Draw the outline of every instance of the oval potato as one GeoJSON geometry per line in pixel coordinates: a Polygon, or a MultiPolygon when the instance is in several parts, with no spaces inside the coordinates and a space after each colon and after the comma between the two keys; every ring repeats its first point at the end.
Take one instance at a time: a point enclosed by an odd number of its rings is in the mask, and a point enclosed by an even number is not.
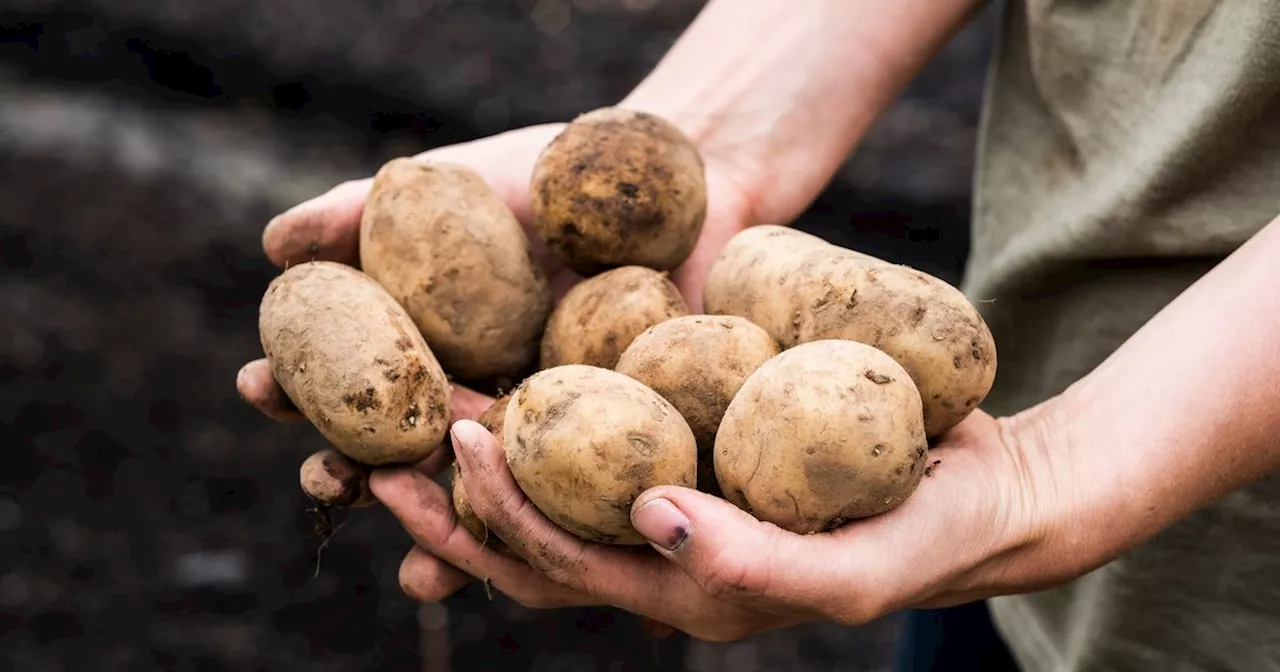
{"type": "Polygon", "coordinates": [[[369,469],[355,462],[336,449],[328,448],[316,452],[305,460],[300,467],[299,473],[302,490],[321,506],[361,508],[373,504],[376,500],[368,485],[369,469]]]}
{"type": "Polygon", "coordinates": [[[609,544],[635,545],[648,543],[631,525],[630,511],[636,497],[648,488],[666,484],[696,488],[697,450],[693,433],[678,411],[657,393],[632,378],[607,369],[582,365],[568,365],[537,372],[516,388],[506,411],[503,443],[510,472],[530,501],[555,524],[585,540],[609,544]]]}
{"type": "Polygon", "coordinates": [[[996,346],[989,328],[972,303],[954,286],[912,268],[890,263],[828,242],[811,234],[781,226],[756,226],[737,234],[720,252],[710,270],[704,289],[704,303],[707,313],[739,315],[766,329],[784,349],[816,340],[843,339],[869,344],[891,356],[908,371],[923,397],[926,432],[932,439],[954,426],[976,409],[992,388],[997,368],[996,346]]]}
{"type": "Polygon", "coordinates": [[[653,326],[634,339],[620,357],[615,370],[636,379],[661,395],[677,409],[693,431],[699,450],[699,489],[720,497],[713,465],[713,451],[716,433],[726,409],[749,375],[781,351],[779,346],[764,329],[744,318],[733,316],[690,315],[670,319],[653,326]]]}
{"type": "Polygon", "coordinates": [[[762,365],[745,382],[725,413],[715,442],[714,469],[726,499],[761,520],[800,534],[831,531],[847,521],[877,515],[897,507],[914,492],[925,472],[928,452],[919,393],[906,371],[888,355],[868,345],[846,340],[821,340],[793,347],[762,365]]]}
{"type": "Polygon", "coordinates": [[[582,281],[569,290],[552,312],[542,339],[540,363],[543,369],[572,364],[580,364],[609,369],[614,368],[621,354],[637,336],[653,325],[688,314],[688,307],[679,291],[665,273],[638,266],[628,266],[608,271],[582,281]]]}
{"type": "Polygon", "coordinates": [[[401,158],[387,162],[376,175],[362,214],[359,251],[362,270],[382,285],[404,307],[446,371],[460,379],[474,381],[516,377],[536,365],[540,337],[553,304],[549,283],[533,257],[530,241],[514,214],[474,170],[460,165],[401,158]]]}
{"type": "Polygon", "coordinates": [[[298,409],[336,449],[357,462],[372,466],[414,463],[432,454],[446,434],[452,390],[440,365],[402,307],[372,279],[350,266],[318,260],[289,268],[271,282],[260,305],[259,328],[261,343],[276,380],[298,409]]]}
{"type": "Polygon", "coordinates": [[[536,229],[552,251],[573,270],[586,277],[619,266],[638,265],[660,270],[673,270],[689,257],[700,235],[706,215],[707,201],[703,159],[694,145],[676,126],[653,114],[610,106],[588,112],[571,121],[537,158],[531,181],[531,207],[536,229]]]}

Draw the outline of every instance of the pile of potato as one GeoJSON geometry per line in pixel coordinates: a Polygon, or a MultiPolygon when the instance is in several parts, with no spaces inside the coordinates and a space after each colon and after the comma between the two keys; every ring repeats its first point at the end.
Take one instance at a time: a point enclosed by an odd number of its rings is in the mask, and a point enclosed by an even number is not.
{"type": "MultiPolygon", "coordinates": [[[[275,377],[291,400],[333,446],[303,463],[303,489],[324,506],[368,506],[367,475],[370,467],[421,462],[445,442],[451,399],[450,380],[519,382],[479,419],[503,445],[510,471],[528,498],[553,522],[582,539],[609,544],[644,544],[628,518],[636,496],[655,485],[681,485],[719,496],[757,517],[799,534],[820,533],[891,510],[912,495],[926,471],[930,441],[958,423],[981,403],[995,378],[996,355],[991,333],[962,293],[935,277],[834,245],[792,228],[755,226],[735,236],[716,257],[705,286],[703,314],[692,314],[667,274],[691,255],[708,209],[703,160],[690,141],[668,122],[649,114],[610,107],[580,116],[544,149],[530,177],[532,235],[475,172],[459,166],[397,158],[379,170],[365,206],[360,237],[360,269],[318,260],[289,268],[271,283],[261,304],[260,336],[275,377]],[[557,302],[533,255],[532,234],[566,265],[585,278],[557,302]]],[[[453,500],[466,528],[498,552],[509,552],[473,514],[455,470],[453,500]]]]}

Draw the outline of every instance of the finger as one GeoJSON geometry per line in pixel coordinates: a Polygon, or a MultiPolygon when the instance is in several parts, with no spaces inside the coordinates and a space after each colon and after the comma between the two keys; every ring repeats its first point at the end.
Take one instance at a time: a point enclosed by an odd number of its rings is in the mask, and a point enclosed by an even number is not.
{"type": "Polygon", "coordinates": [[[372,179],[367,178],[343,183],[323,194],[296,206],[272,219],[263,231],[262,240],[263,249],[270,261],[281,268],[314,260],[334,261],[354,266],[358,264],[358,242],[361,217],[365,199],[372,185],[372,179]]]}
{"type": "Polygon", "coordinates": [[[487,580],[498,590],[526,606],[537,608],[565,606],[583,606],[593,603],[585,596],[571,591],[548,580],[527,564],[485,548],[460,524],[449,495],[438,485],[413,469],[377,469],[369,482],[374,493],[400,521],[417,545],[429,554],[476,578],[487,580]]]}
{"type": "Polygon", "coordinates": [[[705,592],[716,597],[771,611],[807,611],[826,603],[832,591],[832,580],[844,571],[840,549],[826,535],[797,535],[760,521],[727,501],[692,489],[663,485],[644,492],[632,506],[632,524],[650,541],[653,548],[681,569],[705,592]]]}
{"type": "Polygon", "coordinates": [[[297,422],[305,419],[274,378],[268,361],[264,358],[249,362],[238,371],[236,381],[237,389],[243,399],[269,417],[280,422],[297,422]]]}
{"type": "Polygon", "coordinates": [[[428,553],[416,545],[411,549],[402,562],[399,571],[399,581],[402,591],[411,598],[420,602],[439,602],[461,589],[471,581],[471,577],[428,553]]]}
{"type": "Polygon", "coordinates": [[[676,568],[658,557],[637,551],[636,547],[617,547],[585,542],[552,523],[525,497],[507,468],[502,450],[490,433],[477,423],[465,420],[454,424],[452,431],[455,454],[473,510],[504,543],[553,581],[606,603],[665,622],[680,625],[715,617],[717,606],[700,599],[695,585],[676,568]]]}

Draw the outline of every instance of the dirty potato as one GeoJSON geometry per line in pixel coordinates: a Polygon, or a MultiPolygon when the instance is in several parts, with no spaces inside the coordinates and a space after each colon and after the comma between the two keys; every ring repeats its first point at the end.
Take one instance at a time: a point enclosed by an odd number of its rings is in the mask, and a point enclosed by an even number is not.
{"type": "Polygon", "coordinates": [[[321,507],[345,507],[358,508],[372,505],[376,500],[368,486],[369,469],[364,465],[358,464],[335,449],[329,448],[316,452],[304,461],[300,468],[300,483],[303,491],[321,507]]]}
{"type": "Polygon", "coordinates": [[[677,409],[693,431],[699,450],[698,488],[710,494],[721,496],[713,469],[713,449],[717,430],[726,409],[748,376],[779,352],[779,346],[764,329],[744,318],[733,316],[690,315],[671,319],[651,327],[635,339],[620,357],[615,370],[636,379],[661,395],[677,409]]]}
{"type": "Polygon", "coordinates": [[[452,391],[442,368],[402,307],[378,284],[358,270],[342,264],[318,261],[292,266],[271,282],[260,305],[259,328],[261,343],[277,382],[300,411],[336,449],[357,462],[372,466],[415,463],[428,456],[441,444],[447,429],[452,391]]]}
{"type": "Polygon", "coordinates": [[[612,107],[595,110],[577,117],[545,148],[535,164],[531,184],[531,207],[537,232],[569,267],[586,277],[619,266],[638,265],[660,270],[673,270],[690,255],[701,232],[706,212],[707,201],[703,162],[695,146],[676,126],[653,114],[612,107]]]}
{"type": "Polygon", "coordinates": [[[516,388],[506,411],[503,442],[509,469],[525,496],[551,521],[584,540],[628,546],[647,543],[630,523],[630,511],[635,498],[646,489],[664,484],[696,488],[697,450],[693,433],[678,411],[657,393],[628,376],[606,369],[582,365],[568,365],[537,372],[516,388]]]}
{"type": "Polygon", "coordinates": [[[891,356],[908,371],[923,397],[926,432],[932,439],[956,425],[978,407],[991,389],[997,369],[996,348],[987,324],[969,300],[954,286],[914,269],[880,260],[827,242],[808,233],[780,226],[757,226],[737,234],[721,251],[711,267],[704,289],[704,303],[707,313],[738,315],[751,320],[769,332],[784,349],[816,340],[845,339],[869,344],[891,356]]]}
{"type": "Polygon", "coordinates": [[[745,382],[729,406],[717,433],[713,465],[726,499],[758,518],[799,534],[830,531],[850,520],[878,515],[897,507],[915,491],[925,471],[928,451],[919,393],[904,369],[889,356],[868,345],[846,340],[819,340],[793,347],[762,365],[745,382]]]}
{"type": "Polygon", "coordinates": [[[533,259],[530,242],[513,212],[476,172],[465,166],[403,158],[387,162],[377,173],[363,211],[359,244],[361,268],[402,304],[447,372],[461,380],[476,381],[518,376],[537,363],[539,339],[552,306],[552,294],[546,277],[533,259]]]}
{"type": "MultiPolygon", "coordinates": [[[[453,467],[452,480],[452,501],[460,523],[477,541],[491,550],[513,558],[518,556],[498,537],[489,533],[487,526],[475,513],[467,497],[459,466],[455,460],[453,467]]],[[[487,430],[501,443],[506,409],[510,399],[510,395],[499,398],[477,418],[477,422],[487,430]]]]}
{"type": "Polygon", "coordinates": [[[570,364],[582,364],[610,369],[614,368],[621,354],[637,336],[650,327],[672,318],[687,315],[688,307],[679,291],[665,273],[638,266],[627,266],[602,273],[577,284],[563,297],[550,316],[541,343],[541,369],[570,364]]]}

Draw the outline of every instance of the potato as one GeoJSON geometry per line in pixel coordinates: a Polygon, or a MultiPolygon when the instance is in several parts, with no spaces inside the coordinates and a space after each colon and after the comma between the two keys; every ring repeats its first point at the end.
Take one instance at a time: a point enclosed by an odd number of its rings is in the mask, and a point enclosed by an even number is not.
{"type": "Polygon", "coordinates": [[[677,409],[693,431],[699,450],[698,488],[713,495],[721,496],[713,468],[713,451],[716,433],[726,409],[747,377],[781,350],[765,330],[746,319],[734,316],[691,315],[667,320],[652,327],[633,340],[620,357],[615,370],[639,381],[660,394],[677,409]]]}
{"type": "Polygon", "coordinates": [[[637,496],[649,488],[665,484],[696,488],[697,450],[692,431],[676,409],[656,392],[628,376],[606,369],[583,365],[566,365],[538,372],[518,385],[506,410],[503,443],[510,472],[531,502],[551,521],[584,540],[617,545],[637,545],[647,543],[630,523],[630,509],[637,496]]]}
{"type": "Polygon", "coordinates": [[[370,466],[413,463],[427,457],[441,444],[447,429],[452,391],[443,370],[402,307],[381,286],[355,268],[332,262],[316,261],[291,267],[271,282],[260,305],[259,327],[261,343],[275,378],[296,407],[334,447],[353,460],[370,466]]]}
{"type": "Polygon", "coordinates": [[[540,337],[553,304],[549,282],[532,256],[531,243],[511,210],[477,173],[464,166],[400,158],[386,163],[377,173],[363,211],[359,244],[361,268],[403,305],[446,371],[460,379],[474,381],[521,376],[536,365],[540,337]]]}
{"type": "Polygon", "coordinates": [[[353,461],[337,450],[329,448],[318,451],[305,460],[300,467],[300,483],[303,491],[319,505],[326,507],[348,507],[357,508],[372,505],[376,500],[368,486],[369,468],[353,461]]]}
{"type": "Polygon", "coordinates": [[[688,315],[688,307],[679,291],[664,273],[637,266],[629,266],[608,271],[582,281],[567,292],[550,316],[541,343],[541,369],[571,364],[580,364],[612,369],[620,356],[634,338],[650,327],[671,318],[688,315]]]}
{"type": "Polygon", "coordinates": [[[585,277],[625,265],[639,265],[658,270],[672,270],[684,262],[693,250],[704,224],[707,202],[703,160],[694,145],[677,127],[652,114],[613,107],[594,110],[577,117],[543,150],[535,164],[531,182],[531,207],[537,232],[566,265],[585,277]]]}
{"type": "MultiPolygon", "coordinates": [[[[467,497],[460,469],[455,460],[452,477],[452,501],[460,523],[477,541],[491,550],[510,557],[518,557],[498,536],[489,534],[486,524],[475,513],[467,497]]],[[[477,418],[477,422],[490,432],[500,444],[502,440],[505,412],[510,399],[509,395],[499,398],[477,418]]]]}
{"type": "Polygon", "coordinates": [[[877,515],[897,507],[913,493],[925,472],[928,451],[919,392],[905,370],[888,355],[865,344],[844,340],[821,340],[798,345],[769,360],[750,375],[728,407],[717,434],[713,465],[726,499],[760,519],[801,535],[833,530],[847,521],[877,515]]]}
{"type": "Polygon", "coordinates": [[[911,268],[890,263],[827,242],[808,233],[779,226],[757,226],[737,234],[721,251],[711,267],[704,289],[704,306],[707,313],[737,315],[751,320],[769,332],[784,349],[816,340],[843,339],[869,344],[891,356],[910,373],[923,398],[926,433],[932,439],[959,423],[985,399],[994,381],[997,365],[996,349],[990,330],[976,309],[958,289],[941,280],[911,268]]]}

